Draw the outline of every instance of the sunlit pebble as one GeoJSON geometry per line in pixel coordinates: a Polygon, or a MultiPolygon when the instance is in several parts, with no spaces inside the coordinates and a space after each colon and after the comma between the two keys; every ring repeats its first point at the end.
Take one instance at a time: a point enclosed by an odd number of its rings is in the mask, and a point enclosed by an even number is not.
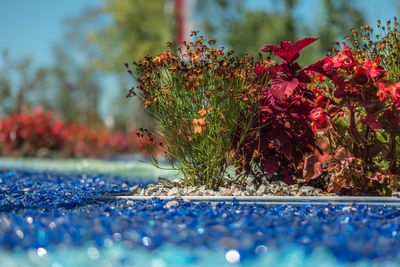
{"type": "Polygon", "coordinates": [[[228,263],[235,264],[240,262],[240,253],[238,251],[234,250],[230,250],[226,252],[225,257],[225,258],[228,263]]]}
{"type": "Polygon", "coordinates": [[[203,234],[204,233],[204,229],[202,228],[198,228],[197,231],[198,234],[203,234]]]}
{"type": "Polygon", "coordinates": [[[55,229],[57,225],[56,224],[55,222],[50,222],[49,225],[50,230],[51,229],[55,229]]]}
{"type": "Polygon", "coordinates": [[[393,237],[396,237],[398,233],[397,231],[393,231],[392,234],[393,237]]]}
{"type": "Polygon", "coordinates": [[[15,235],[16,234],[18,238],[23,239],[24,238],[24,234],[22,230],[18,229],[15,231],[15,235]]]}
{"type": "Polygon", "coordinates": [[[37,251],[38,256],[41,257],[45,256],[47,253],[47,251],[43,248],[38,248],[37,251]]]}
{"type": "Polygon", "coordinates": [[[264,254],[268,252],[268,247],[264,245],[260,245],[256,247],[255,250],[256,255],[259,255],[264,254]]]}
{"type": "Polygon", "coordinates": [[[148,247],[150,246],[152,241],[151,242],[151,238],[146,236],[147,237],[143,237],[142,240],[142,242],[144,246],[148,247]]]}
{"type": "Polygon", "coordinates": [[[32,224],[33,222],[33,218],[31,217],[27,217],[26,220],[28,224],[32,224]]]}
{"type": "Polygon", "coordinates": [[[121,184],[122,189],[123,188],[126,188],[128,185],[125,183],[121,184]]]}
{"type": "Polygon", "coordinates": [[[134,203],[132,200],[128,200],[126,203],[126,205],[132,206],[134,203]]]}
{"type": "Polygon", "coordinates": [[[95,260],[96,260],[100,257],[100,253],[98,249],[94,247],[89,247],[87,251],[87,253],[90,259],[95,260]]]}
{"type": "Polygon", "coordinates": [[[350,206],[345,206],[347,207],[343,207],[342,210],[342,211],[347,212],[357,211],[356,210],[356,209],[350,206]]]}
{"type": "Polygon", "coordinates": [[[341,224],[345,224],[349,223],[350,219],[349,217],[345,217],[341,222],[341,224]]]}

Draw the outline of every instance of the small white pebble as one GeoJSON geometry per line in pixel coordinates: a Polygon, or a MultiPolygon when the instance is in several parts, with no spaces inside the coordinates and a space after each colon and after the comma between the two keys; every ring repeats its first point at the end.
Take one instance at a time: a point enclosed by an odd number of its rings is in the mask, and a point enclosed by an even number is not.
{"type": "Polygon", "coordinates": [[[235,264],[240,262],[240,255],[238,251],[234,250],[230,250],[225,254],[225,258],[228,263],[235,264]]]}
{"type": "Polygon", "coordinates": [[[18,238],[23,239],[24,238],[24,234],[22,230],[19,229],[18,228],[15,232],[18,238]]]}
{"type": "Polygon", "coordinates": [[[38,248],[37,251],[38,256],[41,257],[45,256],[47,253],[47,251],[43,248],[38,248]]]}
{"type": "Polygon", "coordinates": [[[152,243],[151,238],[146,236],[147,237],[143,237],[142,240],[142,242],[144,246],[149,247],[151,244],[152,243]]]}
{"type": "Polygon", "coordinates": [[[168,201],[165,205],[164,207],[168,209],[179,205],[179,202],[175,200],[170,200],[172,201],[168,201]]]}

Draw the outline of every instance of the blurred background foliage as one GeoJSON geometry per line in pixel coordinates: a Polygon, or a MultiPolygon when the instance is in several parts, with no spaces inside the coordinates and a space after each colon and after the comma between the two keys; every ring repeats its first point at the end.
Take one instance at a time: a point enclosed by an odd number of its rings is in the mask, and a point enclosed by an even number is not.
{"type": "MultiPolygon", "coordinates": [[[[64,26],[64,38],[54,45],[52,50],[53,64],[41,67],[34,66],[30,57],[12,58],[6,50],[2,52],[0,60],[0,116],[18,113],[38,105],[53,112],[61,119],[67,122],[76,122],[99,127],[107,127],[119,130],[127,130],[131,128],[151,127],[151,120],[138,104],[136,100],[126,99],[125,95],[133,83],[125,72],[124,63],[138,60],[146,54],[158,54],[166,48],[166,42],[176,42],[177,28],[174,0],[103,0],[98,5],[83,10],[79,16],[65,18],[63,22],[64,26]]],[[[320,42],[306,49],[301,60],[303,64],[310,63],[324,55],[335,41],[342,40],[351,28],[367,23],[364,0],[315,0],[311,5],[321,7],[317,9],[310,9],[307,13],[313,23],[309,23],[299,12],[304,0],[265,0],[266,8],[255,8],[250,4],[251,0],[185,0],[191,4],[191,30],[199,30],[208,39],[217,39],[219,45],[235,50],[237,54],[252,53],[256,54],[265,43],[276,43],[282,40],[294,41],[298,38],[306,36],[320,36],[320,42]]]]}

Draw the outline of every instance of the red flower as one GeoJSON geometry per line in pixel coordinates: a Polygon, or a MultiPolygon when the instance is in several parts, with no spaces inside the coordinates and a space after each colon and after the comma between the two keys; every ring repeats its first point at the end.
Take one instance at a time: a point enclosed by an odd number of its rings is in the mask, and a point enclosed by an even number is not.
{"type": "Polygon", "coordinates": [[[366,72],[372,79],[376,78],[380,76],[384,73],[384,69],[383,67],[379,65],[380,61],[380,58],[378,57],[372,62],[369,58],[365,58],[363,68],[366,72]]]}
{"type": "Polygon", "coordinates": [[[325,110],[320,107],[317,107],[310,112],[309,118],[311,119],[312,128],[315,132],[317,129],[324,128],[327,126],[327,118],[325,110]]]}
{"type": "Polygon", "coordinates": [[[400,107],[400,82],[397,83],[391,86],[389,91],[392,99],[392,101],[396,107],[400,107]]]}
{"type": "Polygon", "coordinates": [[[300,40],[299,40],[293,44],[289,41],[281,41],[279,46],[272,44],[267,45],[262,48],[261,51],[266,52],[270,52],[275,55],[280,57],[289,63],[290,63],[297,59],[299,55],[299,52],[304,48],[319,39],[317,38],[307,37],[300,40]]]}
{"type": "Polygon", "coordinates": [[[379,83],[378,86],[379,89],[378,94],[379,97],[382,102],[389,98],[391,99],[395,107],[400,108],[400,82],[398,82],[398,83],[387,86],[383,83],[379,83]]]}
{"type": "Polygon", "coordinates": [[[331,63],[333,67],[334,68],[339,69],[343,68],[345,69],[349,69],[358,64],[358,62],[354,59],[351,48],[346,46],[347,45],[343,44],[342,49],[338,54],[333,57],[331,63]]]}
{"type": "Polygon", "coordinates": [[[311,121],[319,125],[324,124],[327,120],[326,114],[325,110],[324,110],[320,107],[318,107],[310,112],[310,117],[311,121]]]}

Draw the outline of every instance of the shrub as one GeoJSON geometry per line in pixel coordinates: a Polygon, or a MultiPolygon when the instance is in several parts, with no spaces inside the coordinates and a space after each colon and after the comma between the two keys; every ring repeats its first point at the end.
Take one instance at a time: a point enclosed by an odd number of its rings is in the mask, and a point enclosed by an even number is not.
{"type": "Polygon", "coordinates": [[[63,122],[54,120],[50,112],[45,112],[40,108],[35,108],[31,114],[23,114],[13,115],[0,120],[0,134],[1,152],[3,156],[36,156],[41,153],[46,153],[50,151],[58,150],[62,147],[64,140],[62,134],[63,122]]]}
{"type": "MultiPolygon", "coordinates": [[[[253,83],[253,76],[254,60],[248,56],[240,58],[234,56],[232,52],[225,53],[223,48],[214,48],[214,40],[205,45],[202,37],[193,32],[194,42],[184,44],[184,50],[178,49],[176,53],[168,50],[164,53],[155,57],[147,56],[137,64],[135,70],[138,93],[133,88],[130,92],[130,96],[138,94],[148,111],[153,115],[158,131],[154,135],[167,143],[162,147],[166,156],[172,163],[173,168],[180,170],[184,175],[183,181],[188,185],[205,185],[210,188],[215,188],[222,182],[226,174],[226,170],[233,160],[231,153],[232,145],[234,139],[240,144],[248,129],[253,124],[254,116],[251,111],[257,96],[257,91],[253,83]]],[[[155,165],[159,165],[153,149],[157,145],[154,141],[152,146],[147,147],[155,165]]],[[[151,139],[153,134],[147,131],[151,139]]],[[[132,70],[127,71],[132,74],[132,70]]]]}
{"type": "MultiPolygon", "coordinates": [[[[400,89],[399,84],[392,84],[390,80],[399,78],[395,72],[396,67],[391,63],[399,52],[398,48],[393,45],[399,41],[397,30],[374,42],[370,39],[360,48],[361,44],[356,40],[352,40],[357,47],[353,49],[344,43],[342,49],[330,57],[325,57],[321,63],[318,71],[327,77],[326,81],[315,83],[316,102],[310,116],[313,128],[318,135],[323,137],[329,145],[329,155],[326,168],[330,176],[328,191],[337,193],[368,194],[380,194],[389,195],[393,189],[398,188],[399,162],[398,154],[400,129],[399,122],[399,96],[400,89]]],[[[321,170],[321,163],[310,159],[310,162],[315,162],[314,167],[308,165],[308,170],[311,174],[316,170],[321,170]]],[[[373,32],[368,25],[362,28],[368,33],[373,32]]],[[[362,35],[353,30],[353,37],[358,37],[362,35]]],[[[317,175],[313,174],[307,176],[315,178],[322,172],[318,171],[317,175]]]]}
{"type": "MultiPolygon", "coordinates": [[[[6,156],[52,156],[85,157],[104,157],[116,154],[129,153],[137,151],[142,152],[142,146],[136,147],[140,139],[139,137],[130,133],[112,132],[105,129],[97,129],[81,124],[65,124],[61,121],[54,119],[51,112],[45,112],[40,108],[35,108],[31,114],[18,114],[7,117],[0,120],[0,147],[1,155],[6,156]]],[[[148,138],[142,138],[146,144],[148,138]]]]}
{"type": "Polygon", "coordinates": [[[256,86],[260,88],[259,107],[256,114],[256,122],[237,152],[237,156],[241,159],[238,166],[238,173],[249,174],[253,175],[259,183],[263,179],[271,179],[282,180],[288,183],[293,183],[295,179],[302,176],[301,168],[304,155],[314,150],[314,136],[310,126],[310,120],[309,116],[312,109],[312,102],[315,95],[306,87],[311,81],[305,72],[309,68],[303,68],[295,61],[299,56],[299,52],[305,47],[316,41],[316,38],[304,38],[293,44],[287,41],[282,41],[279,46],[275,45],[267,45],[261,51],[270,53],[281,58],[279,63],[270,60],[266,60],[256,66],[254,71],[257,76],[255,80],[256,86]]]}

